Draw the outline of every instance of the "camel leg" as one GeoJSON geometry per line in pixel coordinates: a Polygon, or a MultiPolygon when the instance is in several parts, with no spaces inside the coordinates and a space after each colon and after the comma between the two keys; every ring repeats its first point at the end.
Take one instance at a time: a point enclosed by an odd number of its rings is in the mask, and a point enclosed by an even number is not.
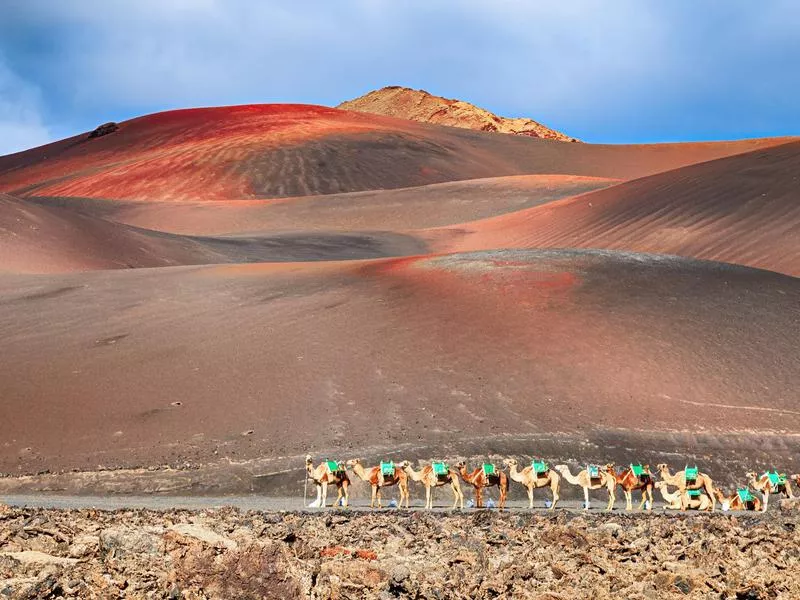
{"type": "Polygon", "coordinates": [[[343,505],[345,508],[349,507],[349,484],[346,480],[344,483],[343,481],[342,487],[344,494],[344,501],[343,505]]]}
{"type": "Polygon", "coordinates": [[[477,508],[483,508],[482,494],[482,490],[481,487],[477,486],[475,487],[476,507],[477,508]]]}
{"type": "Polygon", "coordinates": [[[551,486],[552,498],[552,502],[551,506],[549,510],[555,510],[556,504],[560,498],[559,493],[559,486],[558,482],[554,482],[551,486]]]}
{"type": "MultiPolygon", "coordinates": [[[[451,487],[453,491],[454,497],[454,502],[452,508],[455,510],[458,506],[459,501],[460,497],[460,490],[457,486],[458,484],[454,478],[451,482],[451,487]]],[[[462,502],[463,504],[463,499],[462,502]]]]}
{"type": "Polygon", "coordinates": [[[763,494],[763,507],[762,512],[766,512],[767,510],[770,492],[768,491],[764,491],[763,494]]]}
{"type": "Polygon", "coordinates": [[[321,485],[317,484],[316,485],[316,499],[312,506],[317,508],[321,507],[321,502],[322,498],[321,493],[321,485]]]}
{"type": "Polygon", "coordinates": [[[371,495],[370,508],[374,510],[377,494],[378,488],[376,485],[372,485],[371,488],[371,495]]]}
{"type": "Polygon", "coordinates": [[[627,489],[624,489],[624,493],[626,498],[626,510],[631,512],[632,508],[632,491],[627,489]]]}
{"type": "Polygon", "coordinates": [[[428,509],[432,509],[431,492],[431,486],[426,486],[426,497],[425,508],[428,509]]]}
{"type": "Polygon", "coordinates": [[[589,490],[588,487],[583,487],[584,495],[585,498],[584,509],[588,511],[590,508],[589,494],[589,490]]]}
{"type": "Polygon", "coordinates": [[[529,509],[533,509],[533,487],[528,485],[527,490],[529,501],[529,509]]]}
{"type": "Polygon", "coordinates": [[[711,506],[710,511],[714,511],[716,507],[716,498],[714,492],[713,486],[713,482],[709,481],[705,481],[704,488],[711,501],[711,506]]]}
{"type": "Polygon", "coordinates": [[[789,478],[787,476],[785,487],[786,492],[789,499],[793,499],[795,497],[793,493],[789,478]]]}
{"type": "Polygon", "coordinates": [[[337,497],[334,506],[338,507],[342,498],[343,494],[342,486],[341,485],[337,485],[337,497]]]}
{"type": "Polygon", "coordinates": [[[325,507],[327,506],[327,482],[323,482],[321,485],[321,492],[322,498],[320,506],[324,508],[325,507]]]}
{"type": "Polygon", "coordinates": [[[403,498],[405,498],[406,504],[406,508],[409,509],[409,490],[407,484],[401,482],[399,485],[400,487],[401,499],[400,504],[400,508],[402,508],[403,498]]]}
{"type": "Polygon", "coordinates": [[[615,501],[615,486],[616,488],[615,484],[614,486],[608,488],[609,495],[609,499],[607,507],[607,511],[612,511],[615,501]]]}

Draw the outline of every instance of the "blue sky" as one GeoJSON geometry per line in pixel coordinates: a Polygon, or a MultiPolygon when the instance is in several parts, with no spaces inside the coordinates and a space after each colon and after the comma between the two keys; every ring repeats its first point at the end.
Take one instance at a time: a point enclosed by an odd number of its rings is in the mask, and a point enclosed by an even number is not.
{"type": "Polygon", "coordinates": [[[3,0],[0,10],[0,155],[91,129],[98,124],[171,108],[262,102],[297,102],[333,105],[385,85],[403,85],[474,103],[505,116],[528,116],[586,141],[611,143],[714,139],[800,134],[800,2],[793,0],[748,1],[532,0],[453,1],[419,0],[287,1],[226,0],[3,0]]]}

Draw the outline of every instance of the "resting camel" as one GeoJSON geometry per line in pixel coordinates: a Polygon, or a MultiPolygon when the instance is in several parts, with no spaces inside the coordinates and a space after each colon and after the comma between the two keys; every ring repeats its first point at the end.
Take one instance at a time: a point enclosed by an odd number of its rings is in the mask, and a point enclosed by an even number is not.
{"type": "MultiPolygon", "coordinates": [[[[668,465],[662,463],[657,466],[657,470],[665,483],[677,487],[680,492],[684,492],[688,489],[703,489],[707,495],[711,500],[712,512],[716,507],[716,499],[714,493],[713,480],[706,474],[698,472],[696,480],[690,485],[686,482],[685,471],[677,471],[674,475],[670,474],[668,465]]],[[[685,495],[680,498],[687,498],[685,495]]]]}
{"type": "Polygon", "coordinates": [[[762,493],[763,499],[763,511],[766,512],[770,494],[781,494],[786,495],[790,499],[794,497],[789,479],[783,476],[784,482],[780,484],[773,483],[768,474],[764,473],[758,479],[755,472],[748,472],[746,476],[751,486],[756,490],[762,493]]]}
{"type": "Polygon", "coordinates": [[[622,488],[626,498],[626,510],[632,511],[632,492],[636,490],[642,490],[642,499],[638,509],[641,510],[647,503],[647,511],[651,510],[653,505],[653,492],[654,482],[649,469],[649,465],[644,465],[641,478],[635,474],[630,466],[618,474],[614,468],[613,464],[605,466],[608,472],[622,488]]]}
{"type": "Polygon", "coordinates": [[[553,468],[565,478],[567,482],[573,485],[577,485],[583,488],[585,501],[585,510],[589,510],[590,506],[589,495],[589,490],[598,489],[605,487],[608,491],[609,495],[609,500],[606,510],[612,510],[615,500],[615,494],[616,480],[607,471],[602,468],[598,469],[598,477],[594,480],[590,478],[588,470],[584,469],[575,476],[572,475],[567,465],[558,465],[553,468]]]}
{"type": "Polygon", "coordinates": [[[347,507],[349,503],[349,489],[350,481],[345,470],[337,471],[333,471],[329,468],[328,461],[323,462],[316,467],[313,467],[312,457],[307,455],[305,461],[306,470],[309,476],[317,487],[317,500],[310,505],[312,507],[325,507],[327,499],[327,489],[329,484],[336,485],[338,493],[336,503],[333,505],[338,505],[340,499],[344,496],[344,501],[343,505],[347,507]]]}
{"type": "Polygon", "coordinates": [[[419,471],[414,471],[409,461],[403,461],[401,464],[403,470],[411,480],[424,483],[426,493],[426,498],[425,509],[432,509],[432,497],[431,490],[436,487],[442,486],[449,483],[453,491],[454,497],[453,509],[459,507],[463,510],[464,497],[461,491],[457,472],[450,468],[446,475],[440,478],[435,474],[431,465],[426,465],[419,471]]]}
{"type": "Polygon", "coordinates": [[[518,462],[514,459],[505,459],[504,464],[510,468],[509,475],[512,480],[521,483],[527,490],[529,501],[529,508],[533,509],[533,489],[542,487],[549,486],[552,492],[553,499],[549,510],[554,510],[559,498],[559,492],[561,477],[556,471],[550,469],[538,476],[533,470],[531,466],[525,467],[522,471],[518,471],[518,462]]]}
{"type": "Polygon", "coordinates": [[[361,479],[371,485],[371,497],[370,508],[374,508],[377,500],[377,507],[382,509],[381,498],[381,488],[388,487],[397,484],[400,492],[400,501],[399,505],[402,509],[404,498],[406,503],[406,508],[409,508],[408,477],[404,470],[400,467],[394,466],[394,473],[391,475],[382,474],[381,465],[365,469],[358,458],[346,461],[346,466],[350,468],[361,479]]]}
{"type": "Polygon", "coordinates": [[[500,496],[498,504],[501,511],[505,508],[509,484],[508,477],[503,470],[495,471],[495,473],[487,475],[483,467],[479,467],[470,473],[467,470],[465,461],[461,461],[455,466],[464,481],[474,487],[477,508],[483,508],[483,502],[482,493],[484,488],[493,487],[498,487],[500,496]]]}
{"type": "Polygon", "coordinates": [[[666,503],[664,508],[678,510],[695,509],[701,511],[708,511],[713,510],[712,498],[708,496],[705,490],[701,490],[699,495],[695,497],[689,496],[689,490],[669,492],[667,489],[668,484],[664,481],[655,482],[655,487],[659,490],[666,503]]]}
{"type": "Polygon", "coordinates": [[[752,496],[752,500],[748,502],[743,501],[738,492],[738,491],[729,496],[725,495],[720,488],[715,488],[714,492],[717,500],[721,505],[723,512],[728,510],[732,511],[751,510],[748,504],[752,504],[752,510],[760,512],[762,504],[760,499],[755,496],[752,496]]]}

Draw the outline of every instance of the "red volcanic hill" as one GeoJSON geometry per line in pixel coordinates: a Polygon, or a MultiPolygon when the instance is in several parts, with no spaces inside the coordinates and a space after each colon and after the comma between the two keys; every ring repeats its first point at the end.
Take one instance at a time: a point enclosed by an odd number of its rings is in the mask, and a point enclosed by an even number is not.
{"type": "Polygon", "coordinates": [[[434,234],[440,251],[461,251],[502,247],[525,248],[598,248],[679,255],[747,265],[800,276],[800,202],[797,197],[800,177],[800,142],[796,142],[691,166],[639,179],[593,192],[481,221],[454,226],[434,234]]]}
{"type": "Polygon", "coordinates": [[[370,92],[358,98],[340,103],[337,108],[413,120],[419,122],[491,132],[495,132],[572,142],[578,140],[527,118],[513,118],[501,117],[467,102],[439,97],[422,90],[416,90],[399,86],[389,86],[370,92]]]}
{"type": "Polygon", "coordinates": [[[498,135],[308,105],[250,105],[172,111],[145,116],[121,123],[118,130],[98,138],[84,134],[27,151],[0,158],[0,191],[20,196],[35,196],[173,201],[232,200],[300,196],[407,187],[457,180],[524,174],[578,175],[628,179],[779,143],[775,139],[720,143],[613,146],[562,143],[519,136],[498,135]]]}

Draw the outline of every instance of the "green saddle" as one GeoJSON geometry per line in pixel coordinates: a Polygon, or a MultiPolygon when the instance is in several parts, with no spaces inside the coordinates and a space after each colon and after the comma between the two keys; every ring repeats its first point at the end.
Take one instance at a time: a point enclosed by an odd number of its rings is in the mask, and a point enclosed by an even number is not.
{"type": "Polygon", "coordinates": [[[484,463],[482,467],[483,471],[486,476],[492,476],[496,475],[496,472],[495,465],[490,463],[484,463]]]}
{"type": "Polygon", "coordinates": [[[699,497],[703,494],[703,490],[699,489],[693,489],[691,490],[687,490],[687,493],[690,498],[697,498],[699,497]]]}
{"type": "Polygon", "coordinates": [[[333,473],[341,472],[345,470],[344,464],[343,463],[331,460],[326,460],[326,464],[330,472],[333,473]]]}
{"type": "Polygon", "coordinates": [[[686,482],[693,482],[697,480],[699,471],[698,466],[690,467],[687,465],[684,470],[685,478],[686,482]]]}
{"type": "Polygon", "coordinates": [[[632,472],[634,476],[640,479],[644,476],[649,475],[645,471],[643,465],[639,464],[631,464],[630,467],[632,472]]]}
{"type": "Polygon", "coordinates": [[[381,474],[385,477],[389,477],[394,476],[395,472],[395,467],[394,462],[391,461],[387,462],[381,462],[380,465],[381,474]]]}
{"type": "Polygon", "coordinates": [[[531,468],[535,474],[540,475],[545,473],[550,469],[547,463],[543,461],[538,461],[534,459],[531,464],[531,468]]]}
{"type": "Polygon", "coordinates": [[[784,486],[786,483],[786,476],[779,474],[776,470],[771,472],[767,472],[763,474],[769,478],[770,483],[774,486],[784,486]]]}
{"type": "Polygon", "coordinates": [[[755,498],[748,488],[737,488],[737,494],[740,500],[744,503],[750,503],[756,500],[755,498]]]}
{"type": "Polygon", "coordinates": [[[449,474],[449,465],[444,462],[432,462],[432,468],[434,473],[437,477],[441,477],[449,474]]]}
{"type": "Polygon", "coordinates": [[[599,479],[600,477],[600,467],[596,465],[588,465],[587,467],[587,471],[590,479],[599,479]]]}

